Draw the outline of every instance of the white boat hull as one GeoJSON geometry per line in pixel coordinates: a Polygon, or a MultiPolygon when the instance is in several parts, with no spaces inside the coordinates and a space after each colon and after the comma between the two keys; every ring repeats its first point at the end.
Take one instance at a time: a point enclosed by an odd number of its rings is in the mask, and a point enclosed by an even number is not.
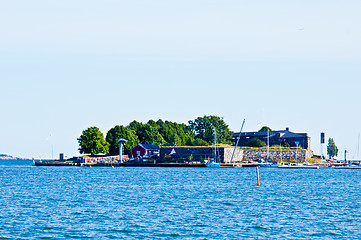
{"type": "Polygon", "coordinates": [[[281,165],[277,167],[280,168],[285,168],[300,169],[319,169],[319,166],[305,165],[281,165]]]}
{"type": "Polygon", "coordinates": [[[361,166],[356,166],[358,165],[354,166],[339,166],[333,167],[336,169],[361,169],[361,166]]]}
{"type": "Polygon", "coordinates": [[[220,167],[220,163],[212,162],[206,164],[207,167],[218,168],[220,167]]]}

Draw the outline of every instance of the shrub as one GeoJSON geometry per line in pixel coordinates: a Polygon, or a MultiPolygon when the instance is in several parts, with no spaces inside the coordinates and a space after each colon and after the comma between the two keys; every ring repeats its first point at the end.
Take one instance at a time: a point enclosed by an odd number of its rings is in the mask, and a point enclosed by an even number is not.
{"type": "Polygon", "coordinates": [[[247,146],[252,147],[262,147],[264,144],[265,143],[261,140],[257,138],[252,138],[254,139],[249,140],[247,144],[247,146]]]}

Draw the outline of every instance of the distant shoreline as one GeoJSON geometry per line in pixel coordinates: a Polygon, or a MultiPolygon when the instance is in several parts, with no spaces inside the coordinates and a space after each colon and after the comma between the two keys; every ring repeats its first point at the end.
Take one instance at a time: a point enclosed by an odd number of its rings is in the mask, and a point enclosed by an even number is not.
{"type": "Polygon", "coordinates": [[[10,155],[2,154],[0,154],[0,160],[31,160],[33,159],[26,158],[22,158],[14,157],[10,155]]]}

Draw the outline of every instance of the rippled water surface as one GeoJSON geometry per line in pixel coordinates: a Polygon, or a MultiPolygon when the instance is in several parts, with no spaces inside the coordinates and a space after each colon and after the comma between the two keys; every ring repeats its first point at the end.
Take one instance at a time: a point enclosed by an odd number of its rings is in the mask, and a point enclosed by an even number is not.
{"type": "Polygon", "coordinates": [[[301,239],[361,239],[361,203],[360,184],[361,170],[313,169],[276,169],[260,168],[261,187],[256,186],[256,168],[224,169],[190,168],[105,168],[61,167],[33,167],[29,161],[0,161],[0,239],[68,239],[73,238],[92,239],[301,239]]]}

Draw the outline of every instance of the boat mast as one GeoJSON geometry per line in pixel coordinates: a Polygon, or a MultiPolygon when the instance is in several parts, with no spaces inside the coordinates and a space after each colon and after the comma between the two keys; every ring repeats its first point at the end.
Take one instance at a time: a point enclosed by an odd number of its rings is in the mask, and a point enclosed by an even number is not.
{"type": "Polygon", "coordinates": [[[282,145],[280,143],[280,151],[281,163],[282,165],[282,145]]]}
{"type": "Polygon", "coordinates": [[[217,162],[217,142],[216,129],[214,129],[214,145],[215,143],[214,150],[214,162],[218,163],[217,162]]]}
{"type": "Polygon", "coordinates": [[[243,129],[245,121],[245,119],[244,119],[241,127],[237,141],[235,145],[235,147],[231,158],[230,162],[231,164],[233,162],[233,158],[235,153],[235,151],[238,145],[240,139],[241,133],[243,129]]]}
{"type": "Polygon", "coordinates": [[[269,160],[269,136],[270,138],[269,133],[269,129],[267,129],[267,163],[269,160]]]}
{"type": "Polygon", "coordinates": [[[359,131],[358,136],[357,151],[357,160],[360,160],[360,133],[359,131]]]}

